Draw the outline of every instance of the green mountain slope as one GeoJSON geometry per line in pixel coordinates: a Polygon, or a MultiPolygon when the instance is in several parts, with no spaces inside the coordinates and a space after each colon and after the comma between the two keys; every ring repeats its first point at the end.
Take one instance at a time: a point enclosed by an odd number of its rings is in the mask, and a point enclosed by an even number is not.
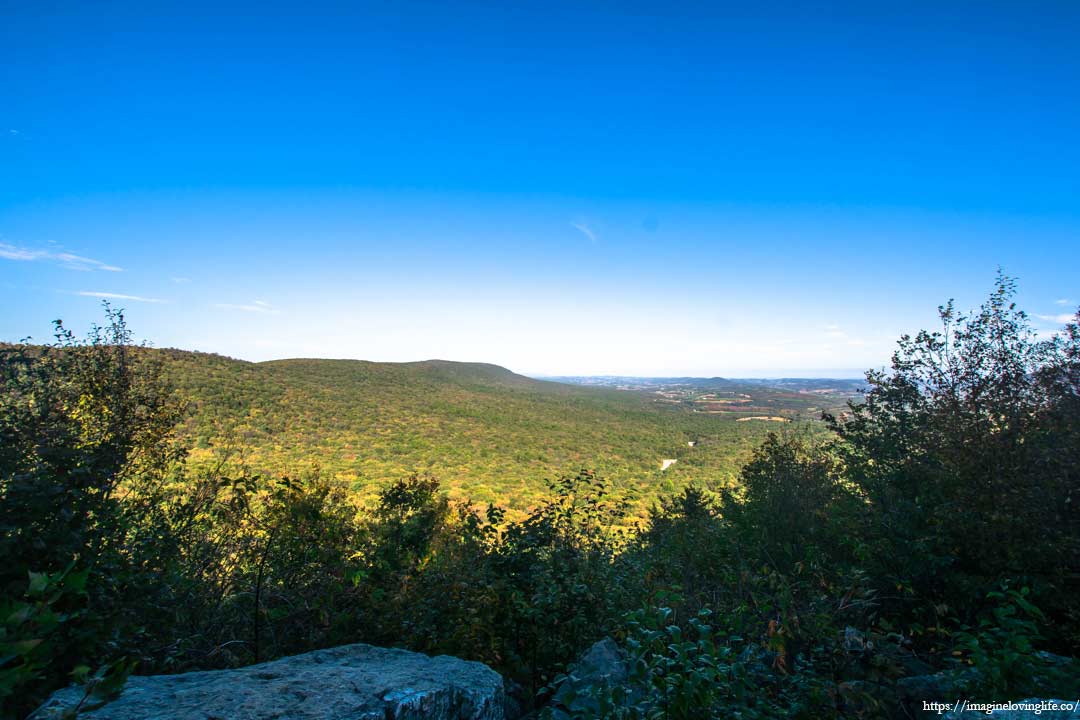
{"type": "Polygon", "coordinates": [[[184,431],[196,446],[190,462],[203,467],[226,456],[262,473],[300,473],[314,465],[349,483],[360,493],[368,495],[387,482],[417,472],[436,474],[454,497],[524,509],[541,497],[545,479],[587,467],[596,470],[624,491],[646,503],[658,490],[672,490],[692,480],[718,487],[731,482],[739,466],[772,423],[733,422],[734,417],[696,412],[687,405],[665,403],[649,393],[570,385],[530,379],[494,365],[440,361],[381,363],[351,360],[291,360],[251,363],[208,354],[163,350],[168,372],[193,409],[184,431]],[[664,458],[679,461],[661,473],[664,458]]]}

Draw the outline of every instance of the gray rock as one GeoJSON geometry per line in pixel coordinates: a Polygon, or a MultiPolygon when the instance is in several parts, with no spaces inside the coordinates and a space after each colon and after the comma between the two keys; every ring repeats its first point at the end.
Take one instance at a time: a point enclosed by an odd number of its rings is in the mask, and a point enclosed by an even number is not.
{"type": "Polygon", "coordinates": [[[574,675],[581,679],[593,682],[606,680],[613,685],[625,682],[628,676],[628,669],[625,654],[615,641],[610,638],[604,638],[591,646],[579,659],[574,669],[574,675]]]}
{"type": "Polygon", "coordinates": [[[934,670],[933,666],[909,652],[903,651],[896,654],[892,659],[903,669],[904,675],[909,677],[932,674],[934,670]]]}
{"type": "Polygon", "coordinates": [[[974,674],[969,670],[970,675],[965,675],[950,671],[901,678],[897,682],[898,695],[906,702],[910,704],[921,704],[922,700],[932,700],[949,697],[954,698],[964,694],[966,688],[973,682],[974,674]]]}
{"type": "Polygon", "coordinates": [[[624,651],[611,638],[604,638],[594,644],[581,656],[564,682],[560,685],[553,698],[553,705],[557,708],[562,708],[572,714],[596,710],[597,703],[593,693],[625,684],[629,676],[628,664],[624,651]]]}
{"type": "MultiPolygon", "coordinates": [[[[431,657],[413,652],[355,644],[288,657],[239,669],[152,676],[132,676],[117,699],[100,708],[78,716],[90,720],[272,720],[504,720],[504,694],[502,678],[487,666],[447,656],[431,657]]],[[[82,687],[73,687],[58,691],[31,716],[30,720],[59,720],[83,698],[82,687]]]]}
{"type": "MultiPolygon", "coordinates": [[[[956,702],[956,698],[971,697],[969,690],[979,686],[983,676],[977,668],[957,669],[953,668],[934,673],[910,676],[899,679],[896,684],[897,695],[903,706],[913,713],[919,709],[924,701],[956,702]]],[[[1043,673],[1038,686],[1057,689],[1069,694],[1080,693],[1080,678],[1076,677],[1077,663],[1074,659],[1039,651],[1035,656],[1043,663],[1043,673]],[[1046,673],[1057,673],[1053,677],[1046,673]]],[[[1013,720],[1037,716],[1023,712],[1017,715],[1015,711],[996,711],[988,715],[983,709],[981,717],[1007,718],[1013,720]]],[[[1080,720],[1080,715],[1046,711],[1039,714],[1040,718],[1076,718],[1080,720]]],[[[976,717],[979,712],[967,712],[950,716],[956,718],[976,717]]],[[[1024,700],[1016,703],[1038,703],[1038,700],[1024,700]]]]}
{"type": "Polygon", "coordinates": [[[1017,700],[1008,707],[988,712],[984,709],[965,710],[964,712],[951,711],[942,716],[946,720],[960,720],[977,717],[1004,720],[1080,720],[1080,714],[1074,707],[1075,700],[1066,701],[1057,699],[1051,700],[1032,699],[1017,700]],[[1070,710],[1058,710],[1042,709],[1044,703],[1046,708],[1053,707],[1048,703],[1052,703],[1059,707],[1065,705],[1074,708],[1070,710]],[[1037,711],[1034,706],[1040,706],[1037,711]]]}
{"type": "Polygon", "coordinates": [[[1074,669],[1077,663],[1074,658],[1057,655],[1049,652],[1039,651],[1034,654],[1047,666],[1052,668],[1067,669],[1074,669]]]}
{"type": "Polygon", "coordinates": [[[862,633],[854,627],[848,626],[844,628],[843,639],[843,646],[846,651],[851,652],[862,652],[873,648],[873,644],[867,641],[862,633]]]}

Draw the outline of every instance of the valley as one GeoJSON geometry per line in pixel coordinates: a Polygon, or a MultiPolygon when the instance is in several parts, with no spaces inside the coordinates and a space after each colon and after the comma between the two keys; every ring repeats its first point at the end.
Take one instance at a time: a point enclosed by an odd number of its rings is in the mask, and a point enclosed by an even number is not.
{"type": "Polygon", "coordinates": [[[453,499],[503,505],[516,514],[535,506],[546,494],[546,480],[589,468],[611,483],[615,492],[643,512],[660,494],[677,491],[691,482],[714,489],[731,486],[752,449],[781,423],[756,420],[765,418],[799,422],[821,431],[820,411],[838,411],[854,393],[851,384],[825,388],[774,387],[758,382],[709,379],[560,378],[556,381],[531,379],[494,365],[440,361],[380,363],[351,360],[288,360],[252,363],[209,354],[160,349],[169,377],[191,407],[181,435],[192,447],[188,462],[194,470],[225,466],[268,475],[310,473],[315,468],[347,485],[365,500],[390,483],[416,473],[436,476],[453,499]]]}

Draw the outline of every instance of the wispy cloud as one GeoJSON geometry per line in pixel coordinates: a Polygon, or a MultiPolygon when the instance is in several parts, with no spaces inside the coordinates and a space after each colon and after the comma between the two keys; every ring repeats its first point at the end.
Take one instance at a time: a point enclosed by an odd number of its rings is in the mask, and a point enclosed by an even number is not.
{"type": "Polygon", "coordinates": [[[111,272],[122,272],[122,268],[104,263],[100,261],[67,253],[59,253],[52,256],[66,268],[85,271],[97,270],[111,272]]]}
{"type": "Polygon", "coordinates": [[[122,268],[93,259],[66,252],[58,252],[50,250],[24,248],[5,243],[0,243],[0,258],[17,261],[45,261],[52,262],[68,269],[84,271],[94,271],[121,272],[122,268]]]}
{"type": "Polygon", "coordinates": [[[135,302],[159,304],[168,302],[158,298],[153,298],[133,295],[96,291],[80,291],[75,294],[80,296],[87,297],[127,301],[135,302]]]}
{"type": "Polygon", "coordinates": [[[1072,314],[1066,313],[1051,315],[1041,314],[1034,314],[1034,317],[1046,321],[1060,324],[1064,324],[1072,321],[1076,317],[1072,314]]]}
{"type": "Polygon", "coordinates": [[[1061,306],[1069,306],[1074,305],[1077,303],[1071,299],[1063,298],[1055,301],[1055,304],[1061,306]]]}
{"type": "Polygon", "coordinates": [[[255,313],[277,314],[278,312],[271,304],[261,300],[255,300],[248,304],[219,303],[214,306],[221,309],[255,313]]]}
{"type": "Polygon", "coordinates": [[[12,260],[30,261],[40,259],[45,255],[45,251],[33,251],[17,247],[2,243],[0,243],[0,258],[12,260]]]}
{"type": "Polygon", "coordinates": [[[191,282],[191,279],[187,277],[170,277],[171,281],[176,284],[186,284],[191,282]]]}
{"type": "Polygon", "coordinates": [[[596,233],[586,224],[577,222],[570,222],[571,226],[578,230],[587,237],[590,241],[595,243],[597,239],[596,233]]]}

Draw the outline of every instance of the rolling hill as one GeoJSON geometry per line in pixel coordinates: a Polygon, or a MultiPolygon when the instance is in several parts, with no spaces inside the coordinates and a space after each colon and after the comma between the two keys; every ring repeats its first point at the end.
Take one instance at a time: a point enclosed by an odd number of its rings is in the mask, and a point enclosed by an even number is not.
{"type": "Polygon", "coordinates": [[[209,354],[160,349],[169,375],[192,409],[182,431],[194,446],[189,462],[198,469],[227,459],[261,473],[303,473],[315,465],[367,496],[392,480],[417,472],[436,475],[454,498],[497,503],[522,511],[543,497],[545,479],[587,468],[596,470],[638,503],[646,503],[660,490],[670,491],[692,481],[715,487],[731,484],[742,461],[775,423],[734,422],[764,411],[773,415],[810,407],[816,396],[794,393],[798,402],[781,407],[771,398],[767,409],[750,402],[742,405],[699,405],[692,398],[676,401],[652,391],[580,386],[528,378],[494,365],[433,360],[407,363],[299,359],[252,363],[209,354]],[[679,461],[662,472],[665,458],[679,461]]]}

